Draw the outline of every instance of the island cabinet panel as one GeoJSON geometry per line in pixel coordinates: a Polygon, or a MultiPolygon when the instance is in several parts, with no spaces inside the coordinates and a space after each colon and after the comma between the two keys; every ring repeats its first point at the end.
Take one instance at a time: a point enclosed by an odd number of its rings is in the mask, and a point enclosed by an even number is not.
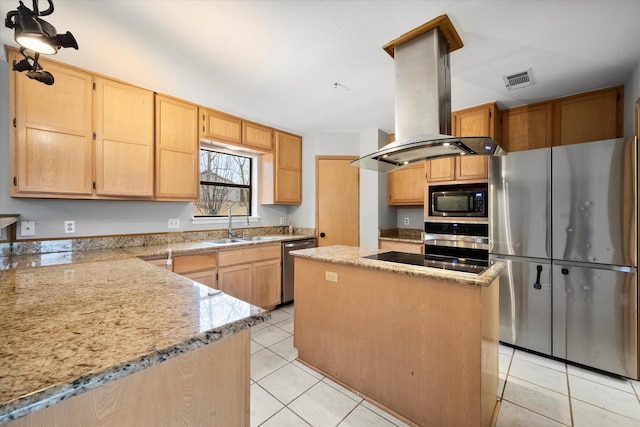
{"type": "Polygon", "coordinates": [[[296,299],[294,346],[298,349],[298,359],[405,420],[420,426],[490,426],[497,402],[498,372],[498,279],[488,287],[400,274],[297,257],[295,269],[296,299]],[[337,273],[337,282],[326,281],[326,272],[337,273]]]}
{"type": "Polygon", "coordinates": [[[139,198],[153,197],[154,189],[154,96],[153,92],[103,78],[95,78],[96,179],[96,194],[107,196],[135,196],[139,198]]]}
{"type": "MultiPolygon", "coordinates": [[[[11,135],[11,160],[10,165],[12,172],[10,190],[11,195],[15,197],[52,197],[87,198],[93,195],[93,182],[92,99],[92,76],[79,70],[46,60],[41,60],[43,66],[55,76],[55,85],[48,86],[13,71],[9,71],[11,103],[10,108],[14,122],[11,135]]],[[[17,51],[7,50],[9,66],[24,58],[17,51]]]]}
{"type": "Polygon", "coordinates": [[[151,427],[175,425],[196,426],[239,426],[248,427],[250,422],[250,330],[243,331],[125,377],[108,383],[8,423],[7,427],[61,426],[68,427],[115,427],[126,426],[151,427]]]}
{"type": "Polygon", "coordinates": [[[199,143],[197,127],[198,123],[198,106],[164,95],[156,94],[156,120],[155,197],[160,200],[197,201],[199,196],[200,179],[199,172],[199,143]]]}

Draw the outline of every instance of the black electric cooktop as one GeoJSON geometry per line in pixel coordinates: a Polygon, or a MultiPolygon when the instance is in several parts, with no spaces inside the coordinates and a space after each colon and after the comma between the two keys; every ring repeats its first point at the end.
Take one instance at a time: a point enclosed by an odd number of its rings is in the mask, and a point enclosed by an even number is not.
{"type": "Polygon", "coordinates": [[[482,260],[465,259],[449,257],[444,258],[426,255],[400,252],[395,251],[391,251],[363,257],[368,259],[420,266],[475,274],[480,275],[490,266],[490,262],[482,260]]]}

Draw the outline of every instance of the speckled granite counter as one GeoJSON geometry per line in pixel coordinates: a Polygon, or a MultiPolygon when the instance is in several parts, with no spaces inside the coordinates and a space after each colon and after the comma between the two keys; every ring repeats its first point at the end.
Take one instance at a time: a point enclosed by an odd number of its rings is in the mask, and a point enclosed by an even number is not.
{"type": "Polygon", "coordinates": [[[92,254],[73,253],[65,258],[68,264],[35,268],[13,268],[0,272],[0,396],[0,425],[78,394],[236,333],[268,318],[268,312],[222,293],[210,295],[211,289],[133,257],[122,249],[92,254]],[[100,261],[89,261],[92,256],[100,261]]]}
{"type": "Polygon", "coordinates": [[[356,266],[401,274],[455,282],[478,286],[489,286],[499,274],[504,267],[503,263],[495,263],[480,275],[450,271],[427,267],[417,266],[362,258],[371,255],[384,252],[386,250],[378,250],[336,245],[332,246],[304,249],[291,252],[292,255],[323,261],[356,266]]]}

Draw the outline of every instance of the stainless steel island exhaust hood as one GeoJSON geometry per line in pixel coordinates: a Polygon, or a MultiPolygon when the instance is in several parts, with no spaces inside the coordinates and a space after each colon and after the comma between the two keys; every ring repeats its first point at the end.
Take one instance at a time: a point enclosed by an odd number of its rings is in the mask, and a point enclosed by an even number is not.
{"type": "Polygon", "coordinates": [[[382,47],[395,59],[395,131],[396,141],[386,145],[379,150],[352,162],[351,165],[382,172],[388,172],[419,161],[461,155],[501,155],[506,153],[492,138],[484,136],[470,137],[451,137],[451,110],[449,52],[462,47],[462,41],[447,16],[443,15],[407,33],[382,47]]]}

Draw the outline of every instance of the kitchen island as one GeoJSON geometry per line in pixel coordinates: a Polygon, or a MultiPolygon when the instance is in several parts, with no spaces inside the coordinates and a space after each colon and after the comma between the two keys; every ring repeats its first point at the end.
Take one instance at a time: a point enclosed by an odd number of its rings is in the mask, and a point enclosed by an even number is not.
{"type": "Polygon", "coordinates": [[[33,425],[96,426],[230,425],[249,425],[250,326],[267,320],[269,315],[266,311],[128,255],[106,252],[103,260],[30,268],[10,268],[0,273],[0,423],[13,427],[33,425]]]}
{"type": "Polygon", "coordinates": [[[490,426],[497,404],[498,366],[498,275],[503,265],[495,264],[479,275],[386,262],[363,258],[383,251],[340,246],[331,246],[292,252],[295,257],[296,308],[294,316],[294,345],[298,350],[299,360],[409,423],[420,426],[490,426]]]}

